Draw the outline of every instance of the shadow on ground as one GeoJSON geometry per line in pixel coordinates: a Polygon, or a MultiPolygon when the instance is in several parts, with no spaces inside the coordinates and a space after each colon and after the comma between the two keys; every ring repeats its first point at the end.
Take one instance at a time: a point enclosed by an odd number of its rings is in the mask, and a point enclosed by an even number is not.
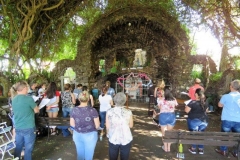
{"type": "MultiPolygon", "coordinates": [[[[177,160],[176,156],[177,152],[177,144],[172,144],[170,153],[165,152],[160,148],[163,144],[161,138],[161,133],[158,127],[152,122],[152,118],[147,116],[147,104],[135,103],[131,103],[128,108],[132,110],[134,117],[134,127],[132,131],[134,138],[132,144],[131,152],[129,160],[177,160]]],[[[36,140],[33,156],[33,160],[57,160],[60,158],[63,160],[76,160],[76,149],[71,136],[65,138],[60,135],[56,136],[51,136],[48,142],[47,137],[41,138],[36,140]]],[[[185,159],[194,160],[206,159],[207,160],[220,160],[229,159],[227,160],[236,159],[235,157],[227,158],[222,156],[215,153],[213,146],[205,146],[205,151],[204,155],[193,155],[188,152],[188,144],[183,146],[184,149],[185,159]]],[[[94,160],[108,160],[108,142],[105,136],[102,141],[98,141],[96,147],[94,156],[94,160]]],[[[220,115],[210,114],[210,122],[207,131],[220,131],[220,115]]],[[[175,129],[187,129],[186,120],[177,120],[176,124],[175,129]]]]}

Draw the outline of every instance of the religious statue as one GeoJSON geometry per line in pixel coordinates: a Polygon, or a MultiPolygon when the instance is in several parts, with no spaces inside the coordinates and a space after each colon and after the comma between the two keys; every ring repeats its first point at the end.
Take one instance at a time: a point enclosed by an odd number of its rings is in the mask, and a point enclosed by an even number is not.
{"type": "Polygon", "coordinates": [[[146,62],[146,51],[144,51],[141,49],[136,49],[135,52],[135,58],[133,62],[133,66],[135,67],[139,67],[143,66],[146,62]]]}

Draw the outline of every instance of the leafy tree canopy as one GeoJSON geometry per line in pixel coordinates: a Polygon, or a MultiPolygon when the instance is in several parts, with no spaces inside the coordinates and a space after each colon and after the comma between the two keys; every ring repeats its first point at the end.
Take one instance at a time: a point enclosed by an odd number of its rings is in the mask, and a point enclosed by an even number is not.
{"type": "MultiPolygon", "coordinates": [[[[171,0],[107,0],[23,0],[0,0],[0,57],[3,59],[9,59],[10,63],[8,71],[15,70],[21,70],[26,62],[30,67],[30,71],[41,70],[39,67],[42,61],[51,61],[55,62],[64,59],[72,59],[76,56],[77,42],[85,32],[89,26],[93,24],[96,19],[104,12],[130,5],[145,5],[164,8],[173,16],[176,16],[181,22],[189,27],[196,27],[203,25],[210,29],[221,45],[226,47],[225,53],[233,47],[239,46],[240,34],[239,17],[240,7],[238,1],[230,0],[171,0]]],[[[228,53],[226,53],[223,59],[229,57],[228,53]]],[[[24,75],[24,71],[20,73],[24,75]]]]}

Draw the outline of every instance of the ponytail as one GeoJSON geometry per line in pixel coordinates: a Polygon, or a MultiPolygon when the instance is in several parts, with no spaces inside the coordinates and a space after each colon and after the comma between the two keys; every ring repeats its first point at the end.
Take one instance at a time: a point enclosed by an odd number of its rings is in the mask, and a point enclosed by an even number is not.
{"type": "Polygon", "coordinates": [[[204,111],[208,108],[207,107],[205,103],[205,96],[203,92],[199,87],[198,89],[196,89],[195,93],[197,94],[200,100],[200,102],[201,106],[204,111]]]}

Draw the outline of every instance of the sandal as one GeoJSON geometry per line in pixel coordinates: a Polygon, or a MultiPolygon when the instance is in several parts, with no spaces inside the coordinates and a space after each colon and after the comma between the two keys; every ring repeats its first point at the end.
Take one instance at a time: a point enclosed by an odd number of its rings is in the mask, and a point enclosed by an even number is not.
{"type": "Polygon", "coordinates": [[[56,131],[52,131],[51,134],[52,135],[56,135],[56,131]]]}

